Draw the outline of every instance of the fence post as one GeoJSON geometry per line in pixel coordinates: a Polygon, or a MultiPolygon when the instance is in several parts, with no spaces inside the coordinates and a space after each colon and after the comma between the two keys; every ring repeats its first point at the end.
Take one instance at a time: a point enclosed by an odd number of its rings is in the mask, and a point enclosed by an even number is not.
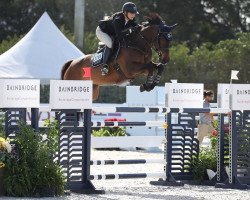
{"type": "Polygon", "coordinates": [[[224,168],[225,168],[224,150],[225,142],[224,143],[225,138],[224,127],[224,120],[225,114],[218,114],[219,128],[218,134],[217,147],[217,182],[220,182],[225,181],[225,176],[224,178],[225,173],[226,173],[224,168]]]}
{"type": "Polygon", "coordinates": [[[165,137],[167,140],[166,144],[164,151],[167,164],[166,164],[165,168],[166,178],[165,180],[161,179],[160,179],[157,181],[152,181],[149,183],[153,185],[170,186],[183,186],[184,184],[184,183],[180,181],[176,181],[171,172],[172,164],[172,122],[171,124],[172,118],[171,119],[172,114],[171,112],[166,114],[167,116],[167,126],[168,124],[167,130],[165,133],[165,137]]]}
{"type": "Polygon", "coordinates": [[[240,136],[242,133],[242,127],[244,119],[243,118],[243,113],[240,112],[242,111],[237,111],[233,110],[231,115],[230,118],[230,123],[229,142],[229,176],[227,180],[222,183],[218,183],[214,186],[217,188],[224,188],[243,189],[248,189],[250,188],[247,184],[243,183],[239,180],[237,170],[238,166],[238,152],[239,140],[240,136]]]}
{"type": "Polygon", "coordinates": [[[90,166],[91,146],[91,116],[92,110],[90,109],[84,109],[84,122],[83,133],[82,152],[82,170],[81,168],[82,174],[82,181],[81,185],[76,186],[71,188],[71,191],[78,193],[87,194],[103,194],[106,192],[103,190],[96,190],[90,179],[90,166]]]}
{"type": "Polygon", "coordinates": [[[39,130],[39,108],[31,108],[31,126],[34,130],[34,131],[38,132],[39,130]]]}

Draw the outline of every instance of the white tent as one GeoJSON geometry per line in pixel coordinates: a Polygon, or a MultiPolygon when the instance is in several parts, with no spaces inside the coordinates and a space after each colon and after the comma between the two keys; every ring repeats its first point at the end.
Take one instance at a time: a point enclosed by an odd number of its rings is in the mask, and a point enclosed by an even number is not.
{"type": "Polygon", "coordinates": [[[76,58],[84,55],[79,49],[66,38],[52,21],[46,12],[45,12],[32,29],[15,45],[10,49],[1,55],[0,56],[0,78],[26,78],[49,79],[60,79],[60,75],[61,69],[63,65],[67,60],[76,58]]]}

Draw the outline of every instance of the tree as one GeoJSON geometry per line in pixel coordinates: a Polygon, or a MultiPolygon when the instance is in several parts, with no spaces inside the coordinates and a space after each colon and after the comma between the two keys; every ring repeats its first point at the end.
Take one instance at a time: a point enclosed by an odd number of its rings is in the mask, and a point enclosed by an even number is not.
{"type": "Polygon", "coordinates": [[[216,25],[221,26],[227,27],[236,32],[240,31],[241,32],[246,32],[250,30],[250,27],[248,23],[247,25],[247,20],[250,16],[250,2],[245,0],[222,0],[218,1],[214,0],[205,0],[203,1],[202,1],[206,12],[205,15],[210,21],[216,25]]]}
{"type": "Polygon", "coordinates": [[[189,46],[193,47],[198,46],[205,42],[209,42],[216,43],[221,40],[235,38],[237,32],[249,32],[250,28],[249,23],[247,24],[246,20],[250,18],[250,2],[243,0],[187,0],[183,1],[167,0],[152,0],[141,2],[139,6],[143,8],[143,11],[148,12],[152,11],[157,12],[166,20],[167,24],[171,24],[178,23],[179,25],[175,32],[175,39],[179,41],[187,41],[189,46]]]}
{"type": "Polygon", "coordinates": [[[22,37],[23,36],[19,36],[19,37],[15,35],[11,38],[8,38],[4,40],[0,43],[0,55],[5,52],[17,43],[22,37]]]}
{"type": "Polygon", "coordinates": [[[196,48],[192,53],[185,43],[176,45],[172,48],[170,53],[171,59],[170,63],[167,65],[162,77],[161,84],[162,86],[165,82],[169,82],[171,78],[172,79],[176,79],[180,82],[189,83],[204,83],[206,88],[210,88],[216,91],[217,85],[219,83],[229,83],[230,81],[231,70],[239,70],[239,79],[238,83],[250,83],[250,60],[249,56],[250,52],[250,33],[237,33],[237,39],[231,39],[222,41],[215,45],[211,43],[205,43],[199,47],[196,48]]]}
{"type": "Polygon", "coordinates": [[[44,12],[47,11],[50,16],[58,27],[65,24],[66,29],[73,30],[73,10],[74,2],[69,0],[65,1],[51,0],[0,0],[0,11],[1,9],[0,16],[0,42],[8,37],[23,35],[27,33],[34,25],[44,12]]]}
{"type": "MultiPolygon", "coordinates": [[[[143,21],[143,16],[151,12],[158,12],[168,24],[178,23],[179,27],[174,31],[174,40],[178,42],[187,42],[188,46],[194,48],[205,42],[217,43],[221,40],[236,38],[236,32],[249,32],[250,28],[248,20],[250,19],[250,2],[245,0],[187,0],[183,1],[169,0],[148,0],[146,1],[134,0],[140,13],[137,17],[139,23],[143,21]]],[[[59,27],[65,24],[65,28],[73,32],[74,28],[74,1],[70,0],[66,0],[62,1],[58,0],[2,0],[0,3],[0,41],[16,34],[18,36],[26,33],[35,23],[45,10],[47,11],[55,23],[59,27]]],[[[97,1],[89,0],[85,0],[86,7],[85,14],[85,32],[90,32],[94,33],[99,21],[106,15],[111,15],[116,12],[121,10],[122,6],[127,0],[107,0],[97,1]]]]}

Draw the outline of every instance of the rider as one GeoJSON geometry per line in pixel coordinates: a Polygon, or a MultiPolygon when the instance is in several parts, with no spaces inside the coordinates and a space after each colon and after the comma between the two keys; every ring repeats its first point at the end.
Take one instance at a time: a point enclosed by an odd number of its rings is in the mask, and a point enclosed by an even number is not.
{"type": "Polygon", "coordinates": [[[131,2],[128,2],[123,5],[121,13],[120,11],[116,13],[106,20],[101,20],[96,30],[96,34],[99,40],[105,44],[105,48],[104,52],[103,61],[104,64],[101,70],[102,71],[102,75],[104,75],[108,74],[109,68],[107,64],[108,59],[112,48],[113,44],[111,37],[117,37],[120,41],[123,39],[124,35],[123,30],[128,28],[137,26],[138,25],[135,20],[136,13],[137,14],[139,14],[137,10],[137,8],[135,4],[131,2]]]}

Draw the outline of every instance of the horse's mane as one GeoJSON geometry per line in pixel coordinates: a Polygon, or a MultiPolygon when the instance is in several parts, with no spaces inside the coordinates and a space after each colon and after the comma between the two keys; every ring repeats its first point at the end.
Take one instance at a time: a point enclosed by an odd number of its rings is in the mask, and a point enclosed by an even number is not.
{"type": "Polygon", "coordinates": [[[150,13],[149,16],[144,16],[144,20],[146,20],[146,22],[141,23],[145,26],[156,25],[161,25],[159,24],[163,21],[162,20],[161,16],[157,13],[150,13]]]}

